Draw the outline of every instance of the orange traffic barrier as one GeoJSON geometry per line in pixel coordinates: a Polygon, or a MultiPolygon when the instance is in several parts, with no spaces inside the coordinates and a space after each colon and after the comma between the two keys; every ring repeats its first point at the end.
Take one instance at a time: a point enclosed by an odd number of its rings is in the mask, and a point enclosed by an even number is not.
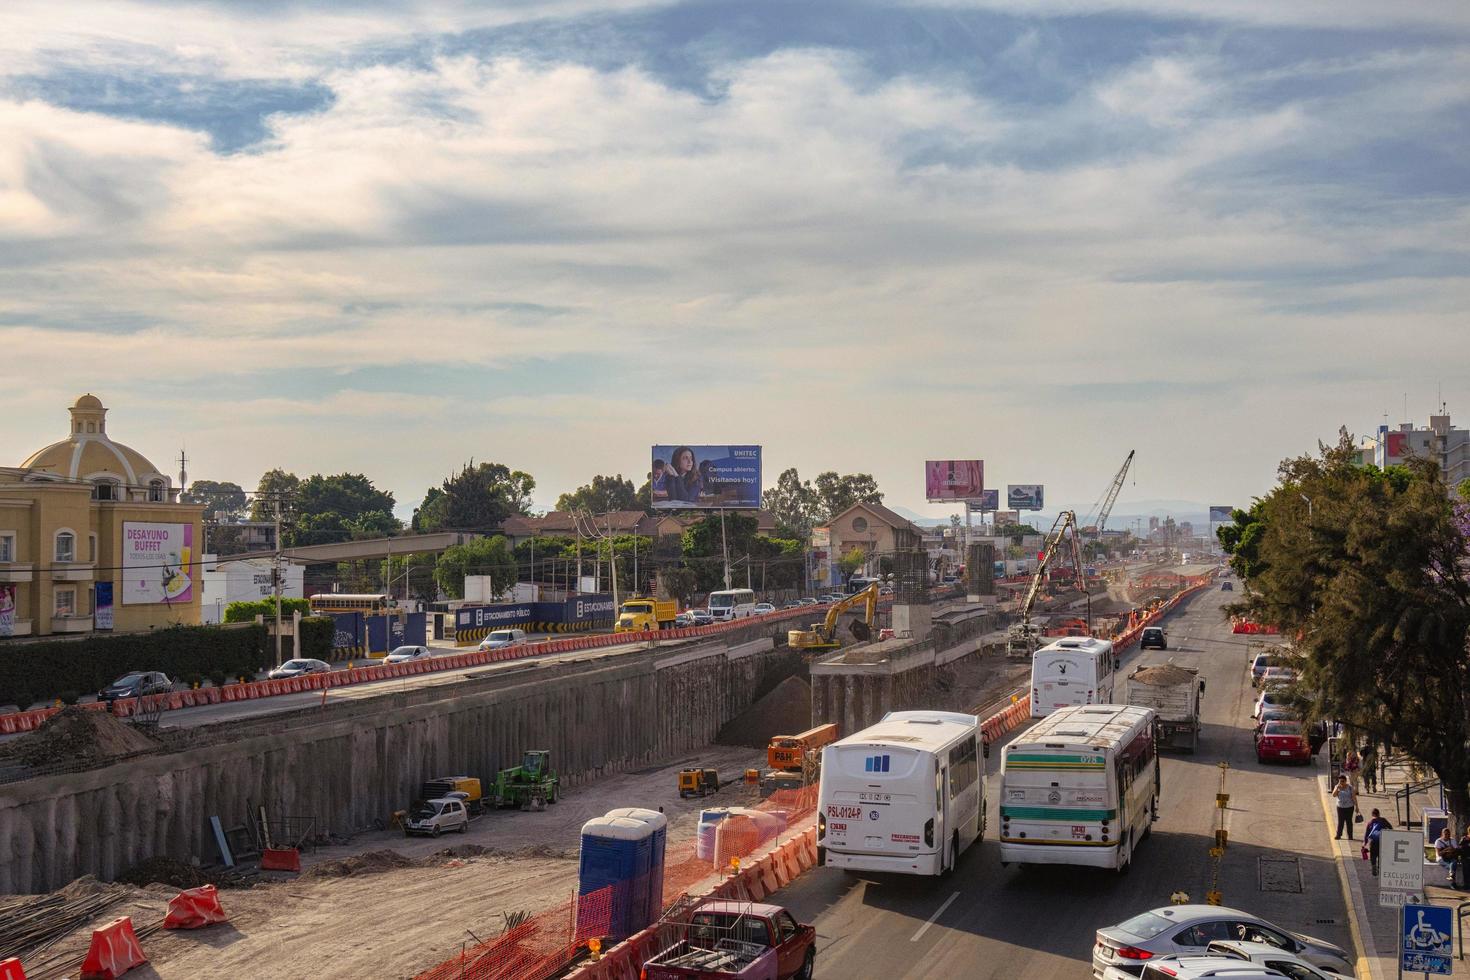
{"type": "Polygon", "coordinates": [[[227,921],[227,917],[219,901],[217,890],[214,885],[206,885],[183,891],[169,901],[169,909],[164,921],[164,929],[192,929],[227,921]]]}
{"type": "Polygon", "coordinates": [[[295,848],[265,848],[262,852],[259,865],[262,870],[274,870],[300,872],[301,868],[299,850],[295,848]]]}
{"type": "Polygon", "coordinates": [[[0,962],[0,980],[27,980],[20,959],[11,957],[0,962]]]}
{"type": "Polygon", "coordinates": [[[85,980],[110,980],[147,961],[134,931],[130,917],[123,916],[93,931],[91,944],[81,967],[81,977],[85,980]]]}

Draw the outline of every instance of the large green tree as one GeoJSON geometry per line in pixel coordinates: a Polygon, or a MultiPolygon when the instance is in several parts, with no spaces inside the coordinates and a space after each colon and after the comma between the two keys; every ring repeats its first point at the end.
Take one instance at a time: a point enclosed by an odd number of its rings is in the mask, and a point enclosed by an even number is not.
{"type": "Polygon", "coordinates": [[[272,469],[263,474],[258,482],[254,497],[251,503],[250,519],[255,522],[269,522],[275,518],[275,509],[278,503],[284,516],[288,513],[292,499],[301,482],[294,474],[280,469],[272,469]]]}
{"type": "MultiPolygon", "coordinates": [[[[804,550],[801,542],[793,538],[765,538],[758,535],[758,522],[754,517],[731,513],[726,515],[724,533],[732,566],[736,566],[732,583],[742,585],[748,580],[758,588],[792,588],[800,585],[804,577],[804,550]]],[[[686,566],[695,574],[698,588],[705,591],[724,588],[724,552],[719,515],[711,515],[689,526],[683,534],[683,554],[686,566]]]]}
{"type": "Polygon", "coordinates": [[[440,487],[430,489],[414,515],[413,526],[418,531],[456,530],[486,532],[497,530],[507,517],[528,514],[536,481],[531,475],[497,463],[483,462],[476,464],[472,459],[457,473],[445,479],[440,487]]]}
{"type": "Polygon", "coordinates": [[[1301,672],[1295,691],[1299,704],[1314,717],[1336,719],[1356,735],[1402,749],[1437,772],[1459,827],[1470,821],[1470,594],[1465,506],[1452,498],[1435,461],[1419,460],[1385,470],[1362,465],[1345,430],[1338,444],[1281,464],[1278,486],[1216,533],[1246,586],[1231,612],[1280,627],[1299,656],[1301,672]]]}
{"type": "Polygon", "coordinates": [[[594,476],[590,484],[581,486],[573,492],[560,494],[556,503],[556,510],[568,512],[585,510],[595,514],[643,509],[639,502],[637,490],[631,480],[624,479],[621,474],[606,476],[598,474],[594,476]]]}
{"type": "Polygon", "coordinates": [[[803,481],[794,467],[781,472],[774,487],[763,493],[762,506],[773,513],[782,529],[794,537],[805,539],[811,528],[826,523],[856,503],[881,504],[884,496],[872,475],[862,473],[841,475],[834,471],[821,472],[813,481],[803,481]]]}
{"type": "Polygon", "coordinates": [[[208,522],[233,522],[242,519],[246,514],[248,502],[246,493],[240,485],[227,481],[194,480],[179,498],[185,503],[204,505],[203,519],[208,522]]]}
{"type": "Polygon", "coordinates": [[[516,559],[505,537],[497,535],[492,537],[474,539],[463,544],[452,546],[441,553],[435,567],[435,575],[439,588],[452,599],[461,599],[464,595],[464,578],[468,575],[489,575],[496,595],[505,592],[518,581],[518,567],[516,559]]]}

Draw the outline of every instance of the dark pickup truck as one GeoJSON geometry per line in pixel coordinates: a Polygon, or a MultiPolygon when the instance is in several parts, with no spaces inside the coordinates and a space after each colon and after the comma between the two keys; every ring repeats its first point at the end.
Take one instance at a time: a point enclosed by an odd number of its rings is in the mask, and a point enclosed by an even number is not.
{"type": "Polygon", "coordinates": [[[701,905],[692,913],[683,938],[645,963],[642,974],[643,980],[811,980],[814,970],[815,927],[797,922],[790,912],[777,905],[731,901],[712,901],[701,905]]]}

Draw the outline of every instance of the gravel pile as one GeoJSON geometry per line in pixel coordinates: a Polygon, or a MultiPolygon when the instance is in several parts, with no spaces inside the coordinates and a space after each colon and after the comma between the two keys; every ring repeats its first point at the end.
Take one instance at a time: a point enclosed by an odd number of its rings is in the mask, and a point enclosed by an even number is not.
{"type": "Polygon", "coordinates": [[[28,766],[37,767],[76,762],[91,762],[156,749],[160,744],[138,729],[105,711],[69,706],[47,720],[35,731],[16,739],[6,747],[6,754],[28,766]]]}

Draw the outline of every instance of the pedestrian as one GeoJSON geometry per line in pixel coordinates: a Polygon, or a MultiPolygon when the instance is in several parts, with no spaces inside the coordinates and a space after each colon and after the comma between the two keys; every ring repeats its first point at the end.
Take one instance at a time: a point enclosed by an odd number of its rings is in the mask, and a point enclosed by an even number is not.
{"type": "Polygon", "coordinates": [[[1376,793],[1378,770],[1377,742],[1371,741],[1364,745],[1361,755],[1363,784],[1366,792],[1372,794],[1376,793]]]}
{"type": "Polygon", "coordinates": [[[1336,800],[1337,816],[1337,824],[1335,840],[1340,840],[1345,837],[1350,841],[1352,834],[1353,816],[1356,808],[1357,800],[1357,795],[1350,785],[1345,775],[1340,775],[1337,784],[1329,793],[1336,800]]]}
{"type": "Polygon", "coordinates": [[[1442,829],[1440,836],[1435,840],[1434,845],[1436,853],[1436,863],[1446,871],[1447,879],[1452,885],[1454,881],[1454,866],[1457,855],[1457,846],[1448,823],[1442,829]]]}
{"type": "Polygon", "coordinates": [[[1357,794],[1361,767],[1361,759],[1350,742],[1340,770],[1346,775],[1355,794],[1357,794]]]}
{"type": "Polygon", "coordinates": [[[1381,834],[1383,830],[1392,829],[1391,823],[1382,817],[1378,808],[1371,810],[1372,818],[1366,823],[1364,843],[1368,848],[1372,876],[1379,876],[1381,834]]]}

